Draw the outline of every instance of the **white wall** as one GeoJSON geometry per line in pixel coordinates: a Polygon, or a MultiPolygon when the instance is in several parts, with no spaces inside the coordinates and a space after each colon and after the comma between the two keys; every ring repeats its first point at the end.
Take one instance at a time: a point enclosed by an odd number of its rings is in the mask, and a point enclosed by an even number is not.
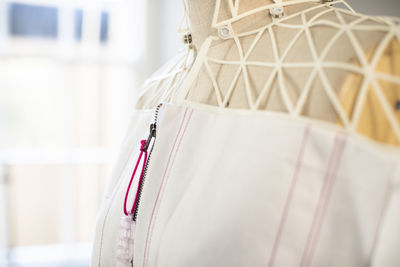
{"type": "Polygon", "coordinates": [[[400,16],[400,1],[398,0],[347,0],[348,3],[357,11],[361,13],[374,15],[389,16],[400,16]]]}
{"type": "Polygon", "coordinates": [[[148,40],[149,44],[148,49],[148,75],[157,69],[163,64],[176,55],[183,46],[180,34],[177,32],[183,13],[182,0],[148,0],[148,40]]]}

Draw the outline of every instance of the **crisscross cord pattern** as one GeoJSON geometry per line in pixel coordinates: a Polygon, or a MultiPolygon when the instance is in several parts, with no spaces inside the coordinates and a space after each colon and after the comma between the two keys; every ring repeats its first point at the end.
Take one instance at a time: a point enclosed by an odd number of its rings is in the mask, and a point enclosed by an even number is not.
{"type": "Polygon", "coordinates": [[[190,57],[190,51],[186,51],[181,53],[173,59],[168,62],[163,66],[148,79],[145,82],[142,89],[137,98],[135,108],[140,109],[153,109],[161,102],[172,102],[174,95],[190,69],[187,65],[188,58],[190,57]]]}
{"type": "MultiPolygon", "coordinates": [[[[196,60],[196,64],[201,64],[210,81],[216,102],[202,103],[208,105],[216,105],[221,108],[231,108],[230,101],[236,94],[245,95],[247,102],[248,109],[255,111],[269,110],[262,105],[263,100],[270,94],[276,82],[285,109],[288,115],[296,117],[303,116],[302,112],[306,105],[316,78],[321,82],[321,90],[323,90],[343,127],[356,134],[370,90],[374,93],[395,136],[400,144],[400,125],[397,112],[385,95],[381,81],[400,87],[400,77],[395,74],[377,71],[377,67],[387,48],[393,40],[400,43],[400,32],[398,20],[385,18],[362,15],[355,12],[344,0],[322,3],[278,19],[267,25],[250,31],[237,33],[233,32],[231,38],[239,55],[239,59],[231,60],[214,55],[208,51],[200,51],[201,56],[196,60]],[[352,116],[348,115],[335,91],[336,87],[331,84],[327,72],[328,68],[362,76],[362,81],[359,87],[354,104],[352,116]],[[284,74],[287,69],[307,69],[311,70],[297,100],[293,101],[289,95],[284,74]],[[354,52],[358,63],[335,60],[328,60],[327,56],[334,47],[337,41],[345,35],[354,52]],[[268,35],[274,60],[266,61],[249,60],[250,56],[257,46],[263,35],[268,35]],[[311,58],[303,62],[287,62],[286,58],[292,53],[298,40],[305,37],[308,48],[311,53],[311,58]],[[251,85],[248,68],[253,66],[270,68],[271,72],[267,78],[264,85],[256,90],[251,85]],[[336,30],[322,50],[318,51],[311,32],[312,28],[318,26],[336,30]],[[236,71],[232,71],[232,78],[230,83],[223,94],[217,79],[218,71],[212,68],[211,64],[236,67],[236,71]],[[364,49],[362,43],[356,36],[355,31],[367,33],[384,33],[370,55],[364,49]],[[297,30],[283,52],[279,50],[279,42],[274,29],[290,29],[297,30]],[[246,51],[243,47],[240,38],[255,37],[246,51]],[[324,14],[334,14],[336,21],[324,19],[324,14]],[[351,23],[345,20],[344,16],[355,16],[351,23]],[[244,81],[244,86],[239,88],[238,83],[240,76],[244,81]],[[299,18],[300,23],[290,23],[293,18],[299,18]],[[346,9],[333,7],[337,5],[343,5],[346,9]]],[[[183,101],[189,104],[196,104],[201,102],[188,92],[199,90],[196,86],[203,81],[195,81],[197,75],[193,69],[189,75],[193,74],[185,84],[184,89],[180,86],[189,70],[186,65],[188,55],[186,53],[173,61],[148,80],[141,95],[143,100],[140,108],[153,108],[160,102],[175,102],[174,96],[178,90],[183,91],[183,101]]],[[[259,12],[265,12],[271,8],[292,6],[310,2],[320,2],[313,0],[293,0],[262,6],[248,11],[240,12],[240,0],[216,0],[216,6],[212,26],[217,29],[223,26],[231,27],[233,23],[259,12]],[[222,1],[228,4],[231,14],[230,18],[218,21],[218,15],[222,1]]],[[[213,42],[221,42],[219,36],[210,36],[213,42]]]]}
{"type": "MultiPolygon", "coordinates": [[[[335,1],[316,6],[282,18],[264,27],[248,32],[237,34],[233,33],[232,37],[239,53],[240,60],[226,60],[207,55],[204,60],[204,66],[212,83],[217,101],[217,105],[222,108],[227,108],[230,100],[235,91],[239,76],[243,75],[245,84],[244,88],[247,98],[249,110],[259,110],[261,101],[271,90],[273,81],[276,77],[279,88],[287,113],[294,116],[299,116],[305,104],[314,80],[317,76],[322,82],[322,87],[329,99],[344,127],[354,132],[359,122],[368,90],[370,86],[376,95],[391,126],[398,140],[400,141],[400,125],[395,114],[392,103],[389,103],[384,94],[383,89],[378,80],[382,80],[400,86],[400,77],[392,74],[377,72],[376,67],[387,47],[394,38],[400,43],[400,33],[398,25],[393,20],[356,14],[345,1],[335,1]],[[327,77],[325,67],[338,69],[365,76],[354,106],[354,112],[351,120],[347,115],[327,77]],[[286,90],[283,72],[287,68],[313,68],[296,104],[291,101],[286,90]],[[344,35],[346,35],[357,56],[361,66],[347,62],[326,61],[325,57],[338,39],[344,35]],[[369,32],[383,31],[385,34],[375,49],[371,62],[367,59],[367,55],[353,32],[355,30],[369,32]],[[256,66],[272,68],[272,72],[258,96],[255,96],[249,81],[248,66],[256,66]],[[274,55],[274,61],[268,62],[252,61],[248,59],[263,34],[268,34],[272,42],[272,51],[274,55]],[[305,35],[312,56],[311,60],[307,62],[285,63],[285,59],[301,35],[305,35]],[[214,73],[209,63],[215,63],[221,65],[229,65],[238,67],[224,96],[223,97],[214,73]],[[323,26],[338,29],[319,55],[310,30],[313,26],[323,26]],[[272,27],[299,29],[284,52],[279,54],[277,40],[272,27]],[[255,37],[246,53],[242,47],[239,38],[251,35],[255,37]],[[337,16],[338,22],[320,19],[324,14],[332,12],[337,16]],[[302,23],[298,25],[290,24],[284,22],[296,16],[300,16],[302,23]],[[343,15],[353,15],[357,17],[351,23],[345,22],[343,15]],[[336,4],[344,4],[349,9],[335,8],[324,9],[320,7],[330,7],[336,4]],[[306,14],[320,8],[319,12],[307,21],[306,14]],[[376,23],[362,24],[367,21],[376,23]]],[[[231,23],[258,12],[279,6],[283,3],[264,6],[241,14],[239,12],[240,0],[233,1],[228,0],[232,18],[222,21],[217,21],[218,11],[222,0],[217,0],[216,10],[213,21],[213,26],[217,28],[226,25],[231,26],[231,23]]],[[[292,5],[310,1],[287,1],[285,5],[292,5]]]]}

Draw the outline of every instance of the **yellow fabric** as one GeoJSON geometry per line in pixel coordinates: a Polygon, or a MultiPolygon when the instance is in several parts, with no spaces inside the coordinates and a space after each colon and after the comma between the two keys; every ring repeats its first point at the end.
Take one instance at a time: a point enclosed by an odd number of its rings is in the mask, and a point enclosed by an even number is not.
{"type": "MultiPolygon", "coordinates": [[[[361,134],[379,142],[391,145],[400,146],[400,141],[396,136],[394,131],[385,114],[379,100],[370,86],[368,89],[367,97],[363,105],[361,116],[356,130],[361,134]]],[[[363,79],[362,76],[355,74],[350,74],[345,81],[340,91],[339,99],[350,120],[352,120],[355,105],[363,79]]],[[[376,72],[390,74],[400,77],[400,44],[398,40],[394,39],[383,54],[377,66],[376,72]]],[[[396,118],[400,124],[400,110],[396,110],[396,104],[400,99],[400,85],[391,83],[386,81],[378,80],[379,84],[383,89],[388,102],[393,108],[396,118]]],[[[375,51],[370,51],[367,55],[368,60],[373,57],[375,51]]]]}

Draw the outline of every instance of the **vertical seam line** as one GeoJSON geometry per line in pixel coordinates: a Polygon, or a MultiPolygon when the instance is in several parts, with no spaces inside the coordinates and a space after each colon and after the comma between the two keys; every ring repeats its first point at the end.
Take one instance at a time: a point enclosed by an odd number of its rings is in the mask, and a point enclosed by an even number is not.
{"type": "Polygon", "coordinates": [[[304,131],[299,152],[295,168],[290,186],[287,195],[286,200],[281,218],[277,233],[275,239],[273,247],[271,252],[270,259],[268,266],[273,267],[275,262],[276,255],[279,247],[282,233],[285,226],[293,197],[294,192],[296,187],[300,171],[302,166],[305,149],[308,143],[310,132],[310,126],[307,126],[304,131]]]}
{"type": "Polygon", "coordinates": [[[320,195],[310,230],[305,247],[300,265],[302,267],[309,267],[311,264],[312,258],[314,254],[321,229],[325,213],[327,209],[330,196],[333,190],[333,186],[336,179],[338,169],[340,164],[339,163],[344,150],[345,141],[341,135],[337,134],[335,140],[330,159],[323,184],[320,193],[320,195]]]}
{"type": "Polygon", "coordinates": [[[182,130],[182,128],[186,119],[187,112],[189,108],[187,106],[186,108],[176,136],[172,147],[168,157],[167,163],[159,189],[157,193],[149,223],[146,236],[145,247],[143,261],[143,266],[147,266],[148,256],[148,252],[150,245],[150,235],[152,234],[152,230],[154,226],[155,214],[156,209],[159,204],[159,200],[161,191],[163,187],[168,169],[171,161],[171,158],[175,150],[176,145],[182,130]]]}

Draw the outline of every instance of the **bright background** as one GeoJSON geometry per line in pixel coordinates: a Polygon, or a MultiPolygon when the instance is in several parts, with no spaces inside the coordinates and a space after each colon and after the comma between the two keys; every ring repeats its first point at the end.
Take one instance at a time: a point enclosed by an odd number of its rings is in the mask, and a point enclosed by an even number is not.
{"type": "MultiPolygon", "coordinates": [[[[181,38],[176,31],[183,12],[180,0],[0,0],[0,267],[7,266],[89,266],[90,246],[96,217],[109,176],[111,167],[123,135],[132,106],[141,84],[148,75],[182,48],[181,38]]],[[[360,12],[372,14],[400,15],[400,0],[352,0],[348,2],[360,12]]]]}

